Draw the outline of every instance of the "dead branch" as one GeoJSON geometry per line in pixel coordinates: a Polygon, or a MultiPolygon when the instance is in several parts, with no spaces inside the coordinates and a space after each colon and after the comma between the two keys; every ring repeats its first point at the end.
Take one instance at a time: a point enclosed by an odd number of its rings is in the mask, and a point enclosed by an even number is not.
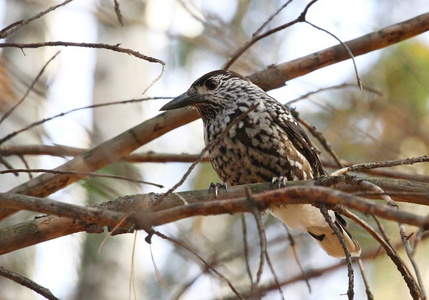
{"type": "MultiPolygon", "coordinates": [[[[265,90],[270,90],[284,86],[285,82],[292,79],[309,73],[321,68],[350,58],[346,49],[340,44],[314,53],[285,63],[271,66],[266,70],[252,74],[249,78],[253,82],[265,90]]],[[[349,41],[345,43],[355,57],[364,54],[387,47],[418,35],[429,30],[429,12],[419,16],[363,36],[349,41]]]]}
{"type": "MultiPolygon", "coordinates": [[[[38,81],[43,74],[45,70],[50,63],[50,62],[54,60],[60,52],[59,50],[58,52],[51,57],[45,64],[39,72],[28,88],[23,97],[16,103],[2,116],[0,120],[0,124],[11,114],[12,114],[15,109],[25,100],[29,93],[33,90],[34,86],[38,81]]],[[[0,140],[0,144],[3,144],[2,140],[0,140]]]]}
{"type": "Polygon", "coordinates": [[[338,238],[343,249],[345,255],[345,259],[347,264],[348,286],[347,295],[349,300],[353,300],[354,298],[354,270],[352,264],[352,258],[350,252],[344,239],[342,236],[338,226],[334,223],[329,215],[328,210],[325,204],[320,204],[322,205],[318,205],[318,207],[320,211],[323,215],[325,219],[325,220],[338,238]]]}
{"type": "MultiPolygon", "coordinates": [[[[71,113],[86,109],[90,109],[104,107],[114,105],[134,103],[139,103],[143,101],[151,100],[166,99],[170,99],[173,97],[145,97],[147,98],[134,99],[104,103],[103,103],[75,108],[71,110],[54,115],[50,117],[44,118],[30,124],[18,130],[12,132],[7,135],[0,140],[0,145],[19,134],[39,125],[40,125],[57,118],[62,117],[71,113]]],[[[157,81],[160,77],[154,80],[157,81]]],[[[154,83],[152,82],[150,86],[154,83]]]]}
{"type": "MultiPolygon", "coordinates": [[[[307,5],[299,16],[295,19],[287,23],[272,29],[262,34],[257,34],[265,27],[266,23],[263,24],[253,35],[251,40],[249,41],[235,52],[223,67],[225,70],[229,69],[234,62],[245,52],[253,45],[258,41],[262,39],[294,25],[301,22],[305,22],[306,15],[311,6],[319,0],[311,0],[307,5]]],[[[281,6],[280,10],[284,8],[286,6],[281,6]]],[[[271,21],[269,19],[267,22],[271,21]]]]}
{"type": "MultiPolygon", "coordinates": [[[[0,156],[8,156],[15,155],[19,156],[28,155],[46,155],[62,157],[73,156],[78,156],[90,149],[86,149],[60,145],[0,145],[0,156]]],[[[129,162],[140,163],[152,162],[159,163],[177,162],[186,163],[191,163],[198,159],[199,154],[193,154],[183,153],[179,154],[154,152],[150,151],[145,153],[135,153],[124,156],[121,160],[129,162]]],[[[359,172],[391,178],[401,179],[426,183],[429,183],[429,176],[408,173],[387,169],[374,169],[369,168],[359,171],[359,172]]],[[[330,168],[337,168],[337,163],[322,157],[321,159],[324,166],[330,168]]],[[[347,166],[355,165],[354,163],[341,159],[340,161],[342,165],[347,166]]],[[[203,156],[201,162],[209,162],[209,158],[207,156],[203,156]]]]}
{"type": "Polygon", "coordinates": [[[50,290],[40,285],[26,277],[23,276],[15,272],[8,270],[0,265],[0,276],[4,277],[16,282],[21,285],[26,287],[32,290],[46,298],[52,300],[58,300],[58,298],[53,295],[50,291],[50,290]]]}
{"type": "Polygon", "coordinates": [[[110,50],[115,52],[128,54],[140,59],[145,60],[151,63],[158,63],[165,67],[165,62],[159,59],[152,57],[144,55],[134,50],[121,47],[119,45],[114,45],[99,43],[84,43],[57,41],[49,41],[51,42],[27,43],[0,43],[0,48],[8,48],[29,49],[35,49],[45,47],[70,47],[89,48],[110,50]]]}
{"type": "Polygon", "coordinates": [[[50,7],[46,10],[41,12],[34,16],[27,19],[24,19],[13,23],[4,28],[0,31],[0,39],[3,39],[15,32],[22,27],[35,20],[40,18],[50,12],[62,6],[64,6],[74,0],[66,0],[66,1],[50,7]]]}
{"type": "Polygon", "coordinates": [[[121,26],[124,26],[123,18],[120,8],[119,2],[118,0],[114,0],[114,10],[117,17],[118,21],[121,26]]]}
{"type": "MultiPolygon", "coordinates": [[[[303,274],[298,275],[284,281],[280,282],[280,286],[285,286],[301,281],[321,276],[327,273],[340,269],[346,265],[346,261],[344,259],[340,262],[330,266],[317,269],[307,270],[305,275],[303,274]]],[[[374,248],[376,249],[372,249],[361,254],[360,258],[365,261],[368,260],[373,260],[374,258],[380,251],[378,247],[374,248]]],[[[274,290],[278,288],[274,282],[273,282],[267,284],[260,287],[260,291],[265,294],[274,290]]],[[[251,294],[251,291],[243,294],[244,297],[248,298],[251,294]]],[[[230,300],[235,299],[232,295],[224,298],[230,300]]],[[[397,247],[401,247],[403,243],[396,245],[397,247]]]]}
{"type": "Polygon", "coordinates": [[[0,170],[0,174],[15,173],[13,174],[22,173],[39,173],[44,172],[42,173],[57,174],[66,174],[84,177],[102,178],[106,178],[123,180],[136,183],[145,184],[155,186],[159,188],[163,188],[164,186],[160,184],[150,182],[136,179],[129,177],[116,175],[104,174],[92,172],[84,172],[66,171],[62,171],[46,169],[13,169],[9,170],[0,170]]]}
{"type": "MultiPolygon", "coordinates": [[[[259,210],[265,210],[269,205],[307,203],[312,199],[331,204],[340,204],[364,213],[373,214],[389,220],[393,220],[427,229],[429,225],[429,218],[403,211],[399,211],[384,204],[378,204],[358,196],[341,191],[315,185],[314,181],[287,182],[287,188],[272,191],[271,183],[254,184],[230,187],[226,195],[220,194],[215,201],[209,195],[208,190],[181,192],[170,195],[160,202],[156,202],[157,194],[138,195],[123,197],[101,204],[97,208],[74,206],[64,203],[51,200],[19,195],[0,194],[0,209],[29,210],[57,215],[43,217],[27,222],[0,229],[0,255],[58,237],[85,230],[99,230],[100,226],[108,226],[112,227],[130,213],[138,212],[134,215],[129,217],[123,227],[130,229],[145,229],[186,218],[199,215],[231,214],[250,211],[245,189],[249,187],[251,191],[256,204],[259,210]],[[85,226],[91,224],[99,224],[92,229],[85,226]],[[182,199],[186,199],[187,204],[183,203],[182,199]]],[[[378,186],[382,186],[386,193],[394,192],[404,186],[421,194],[414,196],[401,194],[392,196],[394,200],[429,205],[429,186],[425,184],[389,179],[373,179],[369,178],[368,181],[375,182],[378,186]]],[[[358,190],[358,188],[345,185],[340,185],[337,187],[349,192],[358,190]]]]}

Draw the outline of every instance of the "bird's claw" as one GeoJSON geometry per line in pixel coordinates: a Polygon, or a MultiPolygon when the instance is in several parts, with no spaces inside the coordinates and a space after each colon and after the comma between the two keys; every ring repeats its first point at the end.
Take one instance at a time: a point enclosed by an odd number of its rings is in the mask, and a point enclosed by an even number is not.
{"type": "Polygon", "coordinates": [[[283,176],[278,176],[280,177],[273,177],[272,180],[271,184],[274,186],[275,185],[277,185],[278,188],[281,188],[286,186],[286,184],[287,180],[288,182],[287,177],[283,176]]]}
{"type": "Polygon", "coordinates": [[[218,195],[220,190],[226,191],[224,192],[227,193],[227,184],[223,182],[224,183],[216,183],[211,182],[209,188],[209,192],[214,192],[216,198],[218,195]]]}

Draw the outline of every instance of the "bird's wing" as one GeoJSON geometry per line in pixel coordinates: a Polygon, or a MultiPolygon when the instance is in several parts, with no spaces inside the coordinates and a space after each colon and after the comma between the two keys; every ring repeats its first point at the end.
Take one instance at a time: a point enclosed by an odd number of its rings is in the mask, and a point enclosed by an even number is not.
{"type": "Polygon", "coordinates": [[[275,100],[273,99],[275,101],[270,108],[269,111],[274,120],[275,123],[287,134],[288,138],[297,150],[306,158],[312,169],[315,177],[321,176],[326,174],[318,155],[316,149],[301,126],[298,123],[289,110],[284,106],[275,100]]]}

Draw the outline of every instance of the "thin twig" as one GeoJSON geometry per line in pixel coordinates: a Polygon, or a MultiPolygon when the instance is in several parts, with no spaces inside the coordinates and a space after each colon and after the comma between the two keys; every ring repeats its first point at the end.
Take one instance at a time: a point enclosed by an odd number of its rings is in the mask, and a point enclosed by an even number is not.
{"type": "Polygon", "coordinates": [[[360,257],[356,259],[358,266],[359,267],[363,282],[364,282],[366,294],[368,300],[374,300],[374,297],[370,289],[369,283],[367,278],[366,275],[361,257],[360,257]]]}
{"type": "Polygon", "coordinates": [[[196,257],[206,266],[220,278],[228,284],[228,285],[235,295],[237,297],[240,299],[244,299],[242,297],[230,280],[229,280],[212,266],[203,258],[192,248],[184,243],[176,239],[167,236],[155,230],[151,230],[150,233],[160,237],[165,240],[167,240],[180,247],[188,251],[196,257]]]}
{"type": "MultiPolygon", "coordinates": [[[[89,150],[85,148],[79,148],[61,145],[0,145],[0,156],[23,155],[47,155],[63,157],[68,156],[77,156],[89,150]]],[[[199,154],[179,153],[160,153],[152,151],[142,153],[135,153],[127,155],[122,158],[122,161],[141,163],[151,162],[160,163],[176,162],[187,163],[192,163],[198,158],[199,154]]],[[[361,172],[389,178],[404,179],[410,181],[429,183],[429,176],[406,173],[399,171],[390,170],[386,168],[384,169],[374,169],[362,170],[361,172]]],[[[329,168],[335,168],[336,164],[331,160],[321,157],[322,165],[329,168]]],[[[347,166],[352,164],[351,162],[341,159],[341,164],[347,166]]],[[[210,160],[207,156],[203,156],[200,162],[209,162],[210,160]]]]}
{"type": "Polygon", "coordinates": [[[307,20],[305,20],[305,22],[315,28],[328,34],[335,38],[346,50],[350,56],[350,57],[352,60],[358,85],[361,91],[363,89],[362,86],[361,78],[360,78],[358,70],[353,53],[352,52],[348,46],[340,39],[335,35],[327,30],[320,27],[312,23],[307,20]]]}
{"type": "Polygon", "coordinates": [[[285,3],[275,12],[252,34],[252,38],[254,38],[258,36],[261,32],[274,18],[275,17],[284,9],[294,0],[290,0],[285,3]]]}
{"type": "Polygon", "coordinates": [[[233,63],[246,51],[258,41],[273,34],[300,22],[305,22],[305,18],[307,13],[309,9],[313,4],[317,2],[317,0],[312,0],[305,8],[298,18],[292,21],[272,29],[266,32],[265,33],[254,37],[243,46],[236,51],[226,63],[222,68],[222,69],[226,70],[230,68],[233,63]]]}
{"type": "Polygon", "coordinates": [[[351,255],[346,243],[345,242],[338,227],[332,220],[325,205],[323,204],[318,206],[320,207],[319,208],[325,219],[325,220],[337,236],[342,247],[344,251],[346,262],[347,262],[348,276],[349,281],[348,282],[348,292],[347,290],[348,299],[351,300],[354,298],[354,273],[352,263],[351,255]]]}
{"type": "Polygon", "coordinates": [[[124,27],[123,17],[121,13],[119,2],[118,0],[114,0],[114,7],[115,13],[117,17],[118,21],[122,27],[123,25],[124,27]]]}
{"type": "Polygon", "coordinates": [[[348,167],[336,171],[331,175],[340,175],[349,172],[355,172],[373,169],[378,168],[384,168],[402,165],[411,165],[417,163],[429,162],[429,158],[426,154],[422,156],[402,159],[385,161],[365,163],[352,165],[348,167]]]}
{"type": "MultiPolygon", "coordinates": [[[[7,169],[12,170],[14,169],[12,165],[0,155],[0,163],[4,165],[7,169]]],[[[12,172],[15,176],[19,176],[18,172],[12,172]]]]}
{"type": "MultiPolygon", "coordinates": [[[[318,90],[307,93],[295,99],[291,100],[286,103],[287,106],[290,106],[313,95],[330,90],[334,90],[346,88],[351,87],[358,87],[358,85],[354,84],[344,83],[342,84],[336,85],[328,87],[318,89],[318,90]]],[[[383,92],[376,89],[372,87],[370,87],[366,85],[362,85],[363,90],[373,93],[379,96],[383,96],[383,92]]]]}
{"type": "MultiPolygon", "coordinates": [[[[24,157],[25,156],[20,155],[18,156],[21,161],[23,162],[24,166],[28,169],[30,169],[30,167],[27,161],[24,157]]],[[[29,178],[32,179],[33,177],[32,173],[28,173],[29,178]]]]}
{"type": "MultiPolygon", "coordinates": [[[[16,109],[19,105],[23,103],[23,102],[34,87],[34,86],[38,81],[43,74],[49,63],[55,59],[60,52],[59,50],[58,52],[51,57],[44,65],[39,72],[36,77],[28,88],[23,97],[12,107],[4,114],[0,120],[0,124],[16,109]]],[[[4,142],[0,141],[0,144],[4,142]]]]}
{"type": "MultiPolygon", "coordinates": [[[[419,285],[421,294],[426,298],[423,281],[421,275],[419,267],[414,258],[412,249],[411,249],[407,234],[406,235],[405,225],[400,222],[398,222],[399,229],[401,240],[403,243],[405,251],[412,265],[416,275],[417,281],[419,285]]],[[[385,200],[387,204],[399,210],[399,206],[392,200],[390,196],[383,191],[380,187],[370,182],[363,180],[359,180],[359,185],[376,192],[380,193],[381,198],[385,200]]]]}
{"type": "Polygon", "coordinates": [[[419,300],[423,299],[419,289],[414,279],[404,263],[395,250],[389,246],[383,238],[368,224],[363,220],[354,214],[347,210],[342,210],[341,214],[349,218],[359,225],[369,233],[370,233],[384,249],[403,277],[406,283],[411,295],[414,300],[419,300]]]}
{"type": "Polygon", "coordinates": [[[259,210],[255,207],[254,203],[255,202],[251,200],[250,196],[250,192],[246,189],[247,199],[249,202],[249,208],[253,215],[256,223],[259,236],[260,257],[258,270],[257,271],[255,284],[258,289],[260,282],[264,266],[264,262],[266,249],[266,240],[264,237],[264,233],[265,231],[260,217],[259,210]]]}
{"type": "Polygon", "coordinates": [[[16,31],[22,27],[35,20],[40,18],[46,14],[62,6],[64,6],[74,0],[67,0],[59,4],[49,7],[47,10],[43,11],[32,17],[15,22],[2,29],[0,32],[0,39],[6,38],[8,36],[16,31]]]}
{"type": "Polygon", "coordinates": [[[282,299],[284,300],[283,293],[277,276],[269,258],[267,251],[267,241],[264,227],[262,223],[260,212],[256,205],[251,193],[250,189],[246,189],[246,197],[249,204],[249,208],[253,215],[255,219],[259,235],[260,241],[260,262],[257,274],[256,285],[259,294],[259,286],[262,273],[264,265],[264,258],[266,259],[275,282],[277,284],[278,290],[280,294],[282,299]]]}
{"type": "Polygon", "coordinates": [[[290,244],[290,245],[292,249],[293,255],[303,277],[309,290],[309,293],[313,292],[312,291],[311,286],[309,282],[309,280],[305,271],[303,268],[298,255],[296,248],[296,243],[294,238],[290,232],[289,228],[283,223],[282,224],[286,230],[290,244]]]}
{"type": "Polygon", "coordinates": [[[161,188],[165,187],[162,185],[146,181],[139,180],[123,176],[104,174],[97,173],[91,172],[66,171],[53,170],[47,169],[14,169],[12,170],[2,170],[1,169],[0,174],[15,173],[37,173],[44,172],[42,173],[60,174],[68,174],[89,177],[96,177],[116,179],[125,180],[131,182],[132,182],[151,185],[161,188]]]}
{"type": "Polygon", "coordinates": [[[12,271],[8,270],[1,266],[0,267],[0,276],[4,277],[16,282],[21,285],[26,287],[32,290],[46,298],[52,300],[59,300],[59,298],[55,297],[50,291],[50,290],[36,283],[28,278],[21,275],[12,271]]]}
{"type": "MultiPolygon", "coordinates": [[[[386,201],[389,206],[399,209],[398,205],[392,200],[390,196],[383,191],[380,187],[371,182],[361,179],[357,179],[353,177],[349,176],[342,177],[346,183],[357,185],[375,192],[380,194],[380,197],[386,201]]],[[[419,284],[420,288],[419,292],[425,297],[425,293],[423,289],[423,283],[419,268],[413,256],[412,251],[405,230],[405,226],[400,222],[398,222],[399,229],[402,242],[403,242],[405,251],[412,265],[416,275],[418,284],[419,284]]],[[[386,234],[378,221],[374,215],[374,217],[382,233],[390,247],[391,245],[386,234]]]]}
{"type": "Polygon", "coordinates": [[[27,49],[31,48],[52,47],[71,47],[90,48],[110,50],[116,52],[128,54],[140,59],[145,60],[151,63],[158,63],[165,66],[165,62],[159,59],[144,55],[135,50],[119,47],[120,44],[114,45],[107,44],[101,43],[84,43],[57,41],[49,41],[51,42],[27,43],[0,43],[0,48],[10,48],[27,49]]]}
{"type": "MultiPolygon", "coordinates": [[[[421,228],[420,228],[415,235],[414,241],[413,244],[413,255],[415,255],[417,248],[418,245],[425,236],[429,236],[429,231],[427,229],[421,228]]],[[[428,217],[429,219],[429,216],[428,217]]]]}
{"type": "Polygon", "coordinates": [[[377,216],[376,216],[372,214],[373,215],[371,215],[374,220],[375,221],[380,232],[387,244],[393,249],[394,249],[387,234],[386,233],[383,226],[377,216]]]}
{"type": "Polygon", "coordinates": [[[247,273],[249,277],[251,288],[252,291],[254,289],[253,278],[252,273],[250,269],[249,253],[249,249],[247,239],[247,227],[244,214],[241,214],[242,236],[243,234],[243,246],[244,256],[246,268],[247,273]]]}
{"type": "MultiPolygon", "coordinates": [[[[36,126],[40,125],[57,118],[62,117],[71,113],[82,110],[87,109],[91,109],[103,107],[113,105],[125,104],[134,103],[138,103],[143,101],[152,100],[166,99],[170,99],[173,97],[147,97],[145,98],[135,99],[103,103],[92,105],[80,107],[54,115],[50,117],[39,120],[28,125],[20,129],[10,133],[1,139],[0,140],[0,145],[19,134],[32,128],[36,126]]],[[[158,78],[155,80],[158,80],[159,76],[158,78]]]]}
{"type": "MultiPolygon", "coordinates": [[[[137,239],[138,231],[135,231],[134,235],[132,251],[131,256],[131,260],[130,265],[131,263],[131,269],[129,283],[129,299],[131,299],[131,292],[133,293],[134,299],[135,300],[137,300],[137,296],[135,278],[135,255],[137,244],[137,239]]],[[[151,255],[152,257],[152,252],[151,255]]]]}

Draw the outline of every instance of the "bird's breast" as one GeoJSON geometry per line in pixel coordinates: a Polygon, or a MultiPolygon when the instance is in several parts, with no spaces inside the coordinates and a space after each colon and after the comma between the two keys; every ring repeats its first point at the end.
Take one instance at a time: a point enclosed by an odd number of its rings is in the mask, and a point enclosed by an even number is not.
{"type": "Polygon", "coordinates": [[[234,125],[226,133],[225,131],[230,123],[232,117],[225,117],[210,123],[205,123],[205,139],[206,145],[213,144],[208,150],[211,162],[214,169],[222,180],[230,185],[264,182],[271,181],[273,177],[285,176],[290,180],[306,179],[303,170],[303,166],[306,162],[305,158],[292,153],[289,148],[292,146],[285,133],[274,123],[269,120],[246,118],[234,125]]]}

